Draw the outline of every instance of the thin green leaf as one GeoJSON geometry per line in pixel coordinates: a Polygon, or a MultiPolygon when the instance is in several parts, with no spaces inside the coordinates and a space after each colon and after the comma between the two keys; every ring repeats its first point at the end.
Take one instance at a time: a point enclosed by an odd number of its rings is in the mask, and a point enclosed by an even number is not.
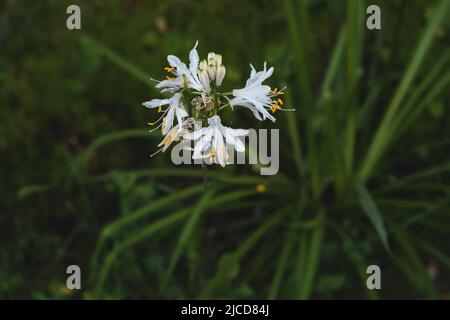
{"type": "Polygon", "coordinates": [[[172,274],[175,268],[182,251],[187,245],[195,227],[197,224],[206,206],[215,192],[215,189],[208,189],[200,199],[191,214],[181,233],[176,246],[172,254],[170,261],[169,266],[162,282],[163,288],[169,282],[172,274]]]}
{"type": "Polygon", "coordinates": [[[89,36],[83,35],[81,37],[81,41],[88,45],[99,53],[103,55],[110,61],[120,68],[125,71],[138,80],[143,82],[152,87],[155,83],[151,81],[150,77],[142,71],[142,69],[137,67],[110,49],[100,43],[89,36]]]}
{"type": "Polygon", "coordinates": [[[364,185],[361,181],[356,181],[355,185],[358,197],[358,199],[363,210],[366,214],[370,220],[378,235],[382,243],[388,252],[390,252],[390,249],[387,237],[387,235],[382,216],[377,207],[371,195],[364,185]]]}

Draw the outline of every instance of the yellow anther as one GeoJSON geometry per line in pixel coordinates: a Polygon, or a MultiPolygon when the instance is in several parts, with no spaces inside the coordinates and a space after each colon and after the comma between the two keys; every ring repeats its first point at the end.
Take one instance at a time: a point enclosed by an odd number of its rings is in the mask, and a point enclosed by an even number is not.
{"type": "Polygon", "coordinates": [[[168,72],[172,72],[173,71],[175,67],[171,66],[167,66],[169,67],[165,67],[164,70],[168,72]]]}
{"type": "Polygon", "coordinates": [[[275,88],[269,92],[274,95],[282,95],[285,93],[281,90],[277,90],[279,89],[275,88]]]}
{"type": "Polygon", "coordinates": [[[164,116],[162,120],[162,125],[161,130],[162,132],[165,131],[166,126],[165,123],[166,118],[164,116]]]}
{"type": "Polygon", "coordinates": [[[176,79],[174,77],[166,76],[167,81],[168,80],[172,80],[172,81],[176,79]]]}
{"type": "Polygon", "coordinates": [[[273,114],[274,112],[275,114],[276,110],[281,109],[281,107],[278,103],[278,101],[274,101],[276,102],[271,106],[270,110],[271,110],[273,114]]]}
{"type": "Polygon", "coordinates": [[[169,132],[163,140],[164,145],[169,145],[172,141],[174,137],[174,135],[175,135],[173,130],[169,132]]]}
{"type": "Polygon", "coordinates": [[[283,105],[283,101],[280,99],[278,99],[277,102],[281,107],[283,105]]]}
{"type": "Polygon", "coordinates": [[[212,157],[215,157],[215,151],[213,148],[210,153],[211,158],[212,157]]]}

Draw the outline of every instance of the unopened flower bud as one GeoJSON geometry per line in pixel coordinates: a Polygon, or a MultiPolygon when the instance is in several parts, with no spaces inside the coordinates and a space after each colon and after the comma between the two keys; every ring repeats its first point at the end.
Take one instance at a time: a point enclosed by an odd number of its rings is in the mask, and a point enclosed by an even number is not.
{"type": "Polygon", "coordinates": [[[218,54],[216,54],[215,57],[215,66],[218,67],[221,65],[222,65],[222,55],[218,54]]]}
{"type": "Polygon", "coordinates": [[[213,63],[214,65],[216,54],[214,52],[210,52],[209,54],[208,52],[208,58],[207,56],[208,61],[208,65],[209,64],[213,63]]]}
{"type": "Polygon", "coordinates": [[[206,60],[205,59],[203,60],[199,63],[199,69],[202,70],[207,70],[208,64],[206,60]]]}
{"type": "Polygon", "coordinates": [[[198,73],[199,79],[201,83],[207,92],[208,92],[211,90],[210,87],[210,82],[208,74],[208,71],[204,69],[202,69],[198,71],[198,73]]]}
{"type": "Polygon", "coordinates": [[[215,80],[216,72],[216,68],[213,64],[209,64],[208,67],[207,72],[208,70],[209,80],[210,78],[213,82],[215,80]]]}
{"type": "Polygon", "coordinates": [[[226,72],[226,68],[222,65],[218,66],[217,68],[215,80],[216,85],[219,86],[220,86],[225,76],[226,72]]]}

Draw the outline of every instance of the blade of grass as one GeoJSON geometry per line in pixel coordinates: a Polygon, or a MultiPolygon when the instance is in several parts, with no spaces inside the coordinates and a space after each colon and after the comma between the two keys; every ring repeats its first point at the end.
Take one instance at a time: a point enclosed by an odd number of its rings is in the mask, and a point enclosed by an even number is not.
{"type": "Polygon", "coordinates": [[[378,235],[382,243],[386,250],[390,253],[390,249],[387,237],[387,235],[382,216],[379,211],[371,195],[364,185],[361,181],[356,181],[355,186],[360,204],[363,210],[366,214],[370,220],[378,235]]]}
{"type": "Polygon", "coordinates": [[[180,221],[186,217],[189,212],[191,208],[186,208],[188,209],[183,209],[173,214],[159,220],[143,228],[139,231],[133,234],[117,245],[106,257],[104,261],[100,270],[98,279],[97,284],[95,290],[95,296],[98,296],[102,291],[107,278],[111,268],[118,255],[126,249],[142,241],[146,238],[157,232],[166,228],[180,221]]]}
{"type": "MultiPolygon", "coordinates": [[[[287,116],[288,129],[290,134],[289,137],[292,142],[292,146],[294,154],[294,158],[297,165],[297,171],[299,176],[303,176],[302,156],[300,134],[298,127],[298,122],[296,117],[292,116],[287,116]]],[[[286,97],[286,102],[288,105],[292,105],[292,100],[288,94],[286,97]]]]}
{"type": "Polygon", "coordinates": [[[364,16],[364,1],[347,0],[347,24],[346,28],[347,52],[347,82],[352,84],[352,88],[348,91],[351,93],[347,103],[341,110],[346,113],[346,123],[344,153],[345,168],[347,176],[350,176],[353,166],[354,150],[357,126],[356,125],[356,105],[358,96],[356,94],[359,82],[359,79],[362,73],[360,63],[361,65],[362,50],[363,44],[364,24],[362,20],[364,16]]]}
{"type": "Polygon", "coordinates": [[[446,268],[450,270],[450,257],[449,257],[430,243],[422,239],[415,237],[414,242],[418,244],[424,250],[429,254],[439,261],[443,264],[444,264],[446,268]]]}
{"type": "Polygon", "coordinates": [[[364,289],[367,296],[370,300],[376,300],[379,298],[377,292],[373,290],[368,289],[366,284],[367,276],[366,272],[368,264],[364,260],[363,256],[355,244],[355,241],[351,239],[347,232],[344,231],[343,227],[338,224],[340,223],[333,223],[329,223],[331,227],[342,240],[345,246],[351,249],[349,250],[344,250],[347,254],[348,257],[353,264],[357,272],[362,284],[363,289],[364,289]]]}
{"type": "MultiPolygon", "coordinates": [[[[139,243],[155,233],[173,225],[187,217],[193,208],[189,206],[188,208],[180,210],[171,215],[160,219],[152,223],[124,239],[110,252],[107,255],[100,270],[94,293],[97,297],[101,293],[106,280],[113,264],[121,252],[139,243]]],[[[211,200],[207,205],[207,209],[219,207],[225,203],[236,201],[238,201],[243,198],[253,195],[258,192],[254,189],[245,189],[224,194],[211,200]]]]}
{"type": "Polygon", "coordinates": [[[223,265],[219,267],[219,268],[215,274],[207,283],[202,291],[197,298],[204,299],[210,296],[216,289],[229,280],[226,274],[228,270],[233,268],[234,265],[239,263],[240,259],[250,250],[257,244],[258,240],[262,237],[269,231],[280,223],[281,219],[286,211],[286,208],[283,208],[273,215],[270,218],[248,237],[245,240],[229,257],[223,265]]]}
{"type": "Polygon", "coordinates": [[[156,213],[165,208],[170,208],[171,205],[179,202],[186,198],[202,192],[204,189],[202,185],[191,187],[169,195],[147,205],[142,207],[135,211],[127,215],[120,218],[104,227],[101,232],[95,248],[91,264],[94,271],[100,253],[106,241],[114,236],[130,224],[135,222],[138,220],[148,216],[153,213],[156,213]]]}
{"type": "Polygon", "coordinates": [[[304,109],[299,112],[304,116],[305,120],[306,141],[308,150],[307,159],[308,168],[310,172],[309,177],[311,181],[313,197],[319,199],[321,191],[321,186],[320,169],[318,163],[318,154],[317,145],[314,140],[314,135],[312,123],[313,112],[312,95],[310,80],[310,74],[308,69],[311,63],[308,63],[307,55],[309,28],[309,16],[308,7],[309,1],[305,0],[297,0],[298,6],[299,19],[296,15],[297,9],[295,3],[291,0],[284,0],[284,10],[288,25],[290,35],[293,46],[296,59],[296,67],[298,68],[297,77],[300,87],[300,94],[301,104],[304,109]]]}
{"type": "Polygon", "coordinates": [[[434,285],[429,277],[425,267],[422,263],[420,258],[416,250],[413,246],[406,232],[391,222],[390,224],[392,227],[394,235],[400,247],[402,248],[406,258],[408,260],[407,264],[413,267],[414,276],[410,280],[420,289],[424,290],[428,294],[430,298],[435,299],[438,297],[438,293],[434,285]]]}
{"type": "Polygon", "coordinates": [[[339,66],[340,66],[343,55],[344,50],[344,46],[346,42],[346,37],[347,35],[344,28],[340,32],[331,56],[330,63],[328,67],[321,87],[320,94],[319,106],[323,105],[323,101],[331,94],[331,89],[333,82],[336,78],[339,66]]]}
{"type": "Polygon", "coordinates": [[[439,94],[449,87],[450,79],[450,73],[446,73],[443,77],[438,80],[429,91],[427,95],[424,98],[408,115],[399,125],[398,131],[395,136],[394,139],[399,137],[402,134],[416,121],[419,116],[439,94]]]}
{"type": "Polygon", "coordinates": [[[308,250],[308,256],[306,262],[305,268],[305,272],[302,285],[300,289],[299,296],[299,300],[308,299],[311,295],[313,289],[313,285],[316,273],[317,273],[320,256],[320,252],[322,247],[323,238],[325,227],[325,211],[322,211],[318,217],[320,221],[313,232],[308,250]]]}
{"type": "Polygon", "coordinates": [[[334,47],[330,63],[328,67],[322,84],[318,106],[319,111],[322,107],[325,111],[326,125],[325,125],[328,143],[325,149],[326,154],[331,157],[332,169],[334,176],[337,192],[340,195],[345,188],[345,177],[341,159],[340,145],[337,141],[336,132],[336,114],[335,105],[333,105],[334,100],[332,95],[331,88],[338,74],[339,67],[342,63],[347,34],[344,27],[340,32],[339,36],[334,47]]]}
{"type": "Polygon", "coordinates": [[[92,38],[86,35],[82,35],[80,40],[86,42],[99,53],[103,55],[111,62],[132,76],[136,79],[141,81],[152,87],[154,86],[154,83],[142,70],[123,58],[119,55],[113,51],[92,38]]]}
{"type": "MultiPolygon", "coordinates": [[[[152,134],[148,132],[148,130],[141,128],[136,129],[130,129],[108,133],[101,136],[97,138],[85,149],[75,158],[74,163],[77,167],[83,168],[83,167],[87,162],[92,153],[97,149],[107,144],[121,140],[133,138],[147,138],[152,137],[152,134]]],[[[157,137],[154,133],[153,136],[157,137]]]]}
{"type": "Polygon", "coordinates": [[[113,171],[107,174],[90,177],[88,181],[92,183],[107,181],[113,179],[116,174],[136,176],[136,178],[153,177],[170,177],[199,178],[203,179],[205,176],[209,179],[231,184],[244,185],[251,185],[264,184],[269,185],[281,183],[287,183],[290,181],[280,176],[279,178],[275,176],[268,179],[258,176],[243,175],[241,176],[233,176],[227,173],[221,173],[216,171],[206,172],[200,169],[169,168],[159,168],[157,169],[147,169],[123,171],[113,171]]]}
{"type": "Polygon", "coordinates": [[[297,11],[292,0],[284,0],[284,9],[292,42],[297,60],[297,66],[299,69],[299,74],[300,90],[304,105],[310,108],[311,96],[311,92],[309,78],[307,55],[307,45],[306,40],[309,34],[308,30],[309,28],[307,0],[302,0],[298,1],[300,10],[299,11],[300,19],[297,19],[295,13],[297,11]],[[301,24],[297,24],[299,20],[301,24]]]}
{"type": "Polygon", "coordinates": [[[165,288],[167,284],[170,280],[173,272],[179,259],[183,249],[186,247],[193,232],[193,231],[206,207],[207,203],[209,202],[216,189],[212,188],[207,190],[198,202],[191,214],[181,233],[176,246],[172,254],[168,268],[163,278],[162,283],[162,288],[165,288]]]}
{"type": "Polygon", "coordinates": [[[431,69],[413,92],[412,94],[403,105],[395,122],[395,124],[397,127],[401,125],[412,111],[416,110],[415,106],[420,97],[422,97],[426,92],[435,87],[435,84],[440,75],[442,79],[442,70],[447,70],[448,66],[447,65],[450,59],[450,49],[447,49],[436,61],[431,69]]]}
{"type": "Polygon", "coordinates": [[[390,137],[394,134],[392,126],[398,111],[414,80],[422,63],[426,56],[433,41],[435,35],[440,25],[446,16],[450,3],[448,0],[442,0],[435,10],[431,18],[428,26],[420,40],[414,54],[403,78],[392,100],[382,121],[377,130],[358,173],[358,175],[364,182],[371,174],[373,169],[378,162],[385,151],[385,147],[390,142],[390,137]]]}
{"type": "Polygon", "coordinates": [[[308,253],[308,232],[301,232],[298,238],[298,252],[295,270],[295,274],[294,278],[295,284],[294,292],[291,293],[293,299],[298,299],[298,292],[301,292],[304,284],[304,277],[306,273],[306,265],[308,253]]]}
{"type": "Polygon", "coordinates": [[[285,242],[281,251],[278,261],[274,278],[268,294],[268,299],[274,299],[277,297],[281,282],[286,269],[288,260],[293,246],[294,240],[295,239],[292,234],[288,231],[285,242]]]}

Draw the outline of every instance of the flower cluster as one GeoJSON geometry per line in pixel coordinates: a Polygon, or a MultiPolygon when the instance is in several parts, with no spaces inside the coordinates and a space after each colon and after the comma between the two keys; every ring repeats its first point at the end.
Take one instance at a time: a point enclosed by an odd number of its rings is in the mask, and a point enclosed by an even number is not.
{"type": "Polygon", "coordinates": [[[178,142],[183,139],[197,141],[193,150],[193,159],[205,159],[210,163],[217,163],[224,167],[228,160],[227,146],[232,145],[237,152],[245,152],[245,147],[239,137],[247,135],[248,131],[243,129],[233,129],[222,125],[219,113],[228,108],[232,111],[235,106],[244,107],[250,109],[258,120],[264,120],[268,119],[275,122],[274,113],[278,110],[283,110],[283,102],[280,96],[284,94],[284,89],[278,90],[262,83],[273,74],[273,67],[267,69],[265,62],[263,70],[257,72],[252,65],[249,79],[244,87],[228,93],[220,93],[219,89],[226,74],[226,69],[222,62],[222,55],[210,52],[205,60],[200,61],[197,49],[198,41],[189,54],[189,67],[173,54],[167,57],[169,65],[163,69],[169,73],[165,80],[159,81],[156,86],[162,93],[167,92],[172,96],[166,99],[153,99],[142,104],[146,107],[156,109],[161,115],[157,121],[149,124],[156,127],[152,130],[160,128],[164,138],[159,145],[160,149],[155,153],[163,152],[174,142],[178,142]],[[207,126],[199,128],[197,122],[207,126]]]}

